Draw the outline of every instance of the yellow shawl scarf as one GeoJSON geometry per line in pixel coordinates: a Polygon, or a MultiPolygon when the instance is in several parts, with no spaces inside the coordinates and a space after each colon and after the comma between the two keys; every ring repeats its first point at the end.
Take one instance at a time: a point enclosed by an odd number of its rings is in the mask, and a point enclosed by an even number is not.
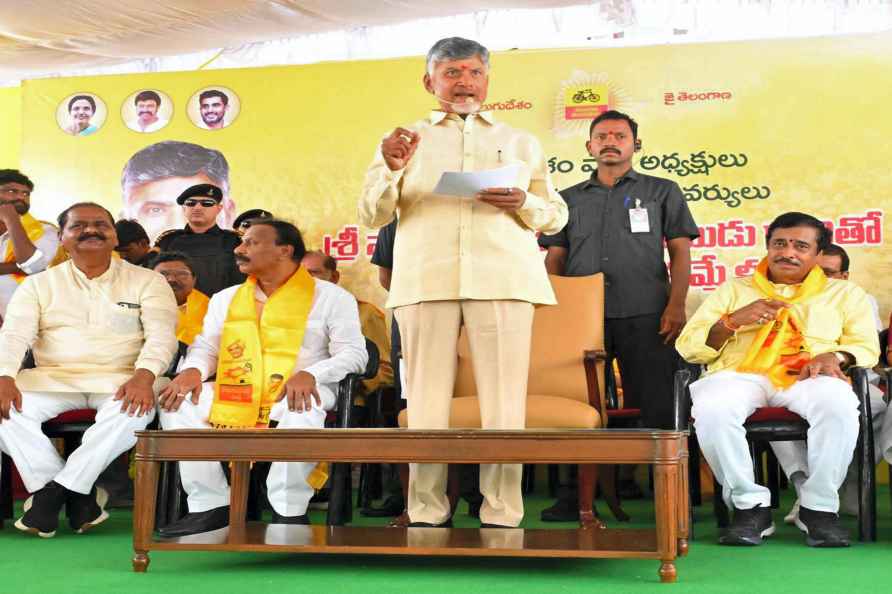
{"type": "Polygon", "coordinates": [[[189,294],[183,308],[180,309],[176,331],[177,340],[187,345],[191,345],[197,335],[201,333],[204,318],[208,308],[209,298],[204,294],[196,289],[193,289],[189,294]]]}
{"type": "MultiPolygon", "coordinates": [[[[803,325],[798,315],[789,307],[779,310],[776,320],[763,326],[754,339],[743,361],[736,369],[740,372],[766,375],[775,387],[787,388],[794,384],[802,367],[810,360],[811,356],[804,348],[803,325]]],[[[767,259],[763,259],[759,264],[753,278],[754,284],[767,298],[793,304],[800,303],[821,292],[826,284],[827,279],[820,266],[814,266],[791,299],[777,294],[767,277],[768,266],[767,259]]]]}
{"type": "MultiPolygon", "coordinates": [[[[27,213],[20,217],[21,222],[24,229],[29,240],[34,243],[43,236],[45,231],[42,223],[27,213]]],[[[6,251],[4,258],[4,263],[16,263],[16,258],[11,239],[7,243],[6,251]]],[[[28,275],[20,273],[15,273],[11,275],[17,283],[21,284],[28,275]]]]}
{"type": "Polygon", "coordinates": [[[269,297],[258,321],[255,303],[256,278],[252,276],[238,289],[230,305],[223,328],[219,354],[214,399],[208,421],[217,428],[268,427],[270,410],[287,379],[292,375],[301,346],[315,290],[315,281],[303,268],[299,268],[290,278],[269,297]]]}

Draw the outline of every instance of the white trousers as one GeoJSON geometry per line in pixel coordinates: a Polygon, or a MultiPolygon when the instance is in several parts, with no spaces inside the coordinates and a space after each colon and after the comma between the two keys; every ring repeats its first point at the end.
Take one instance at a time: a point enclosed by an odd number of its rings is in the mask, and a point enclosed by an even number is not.
{"type": "Polygon", "coordinates": [[[12,458],[28,491],[34,493],[53,481],[74,492],[88,494],[100,473],[116,458],[136,444],[135,432],[144,429],[156,415],[154,409],[142,416],[130,416],[120,411],[121,403],[113,400],[114,394],[22,392],[22,413],[12,409],[10,419],[0,422],[0,448],[12,458]],[[51,441],[41,430],[42,423],[63,413],[80,409],[93,409],[97,411],[95,423],[87,429],[82,438],[82,443],[65,461],[58,453],[51,441]]]}
{"type": "Polygon", "coordinates": [[[764,376],[723,371],[691,383],[692,410],[699,443],[705,458],[723,489],[723,497],[728,505],[740,509],[748,509],[758,505],[770,507],[770,493],[768,489],[755,483],[753,467],[743,424],[747,417],[760,407],[784,407],[809,421],[807,461],[808,478],[802,486],[800,497],[801,505],[816,511],[837,512],[839,505],[838,490],[845,477],[858,435],[858,421],[857,398],[849,384],[839,379],[826,376],[799,381],[788,389],[778,390],[764,376]]]}
{"type": "MultiPolygon", "coordinates": [[[[275,462],[271,466],[267,481],[268,498],[274,510],[282,516],[304,515],[314,490],[307,482],[307,478],[316,465],[315,461],[293,463],[275,462]]],[[[188,510],[193,513],[201,512],[228,505],[230,500],[229,487],[220,462],[179,462],[179,469],[183,487],[187,495],[188,510]]],[[[307,429],[323,427],[327,411],[335,406],[335,397],[332,391],[324,386],[316,386],[323,403],[320,408],[314,401],[312,410],[300,413],[287,410],[287,397],[275,404],[271,411],[271,419],[278,422],[278,429],[307,429]]],[[[214,394],[213,383],[207,382],[203,386],[197,406],[187,396],[177,412],[159,411],[162,429],[186,429],[209,428],[208,420],[214,394]]]]}
{"type": "MultiPolygon", "coordinates": [[[[872,422],[874,433],[874,452],[875,460],[878,464],[884,455],[889,456],[892,460],[892,424],[886,418],[887,405],[884,400],[882,391],[876,386],[869,384],[869,398],[871,406],[872,422]]],[[[807,443],[802,441],[771,442],[772,448],[785,474],[789,477],[798,471],[808,476],[808,464],[807,443]]],[[[851,481],[857,481],[857,465],[853,460],[849,467],[846,478],[846,488],[851,481]]]]}

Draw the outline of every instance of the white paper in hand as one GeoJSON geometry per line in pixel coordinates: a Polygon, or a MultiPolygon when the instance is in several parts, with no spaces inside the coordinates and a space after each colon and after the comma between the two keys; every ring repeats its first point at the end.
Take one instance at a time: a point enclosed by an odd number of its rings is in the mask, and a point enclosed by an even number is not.
{"type": "Polygon", "coordinates": [[[513,164],[496,169],[472,172],[444,172],[433,191],[436,194],[472,197],[484,189],[493,187],[502,188],[510,188],[516,185],[520,170],[520,165],[513,164]]]}

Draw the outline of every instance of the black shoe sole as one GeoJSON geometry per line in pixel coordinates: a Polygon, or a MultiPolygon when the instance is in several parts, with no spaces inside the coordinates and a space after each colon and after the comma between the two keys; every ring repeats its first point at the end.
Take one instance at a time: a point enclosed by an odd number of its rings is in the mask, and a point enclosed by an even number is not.
{"type": "Polygon", "coordinates": [[[769,527],[762,531],[758,537],[749,538],[737,536],[724,535],[719,538],[718,543],[725,546],[758,546],[762,544],[765,538],[774,534],[776,529],[773,523],[769,527]]]}

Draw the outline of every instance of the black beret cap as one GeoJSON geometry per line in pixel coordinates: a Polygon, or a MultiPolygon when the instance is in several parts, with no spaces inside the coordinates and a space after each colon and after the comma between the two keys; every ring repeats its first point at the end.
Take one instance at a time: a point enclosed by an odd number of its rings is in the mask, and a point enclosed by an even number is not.
{"type": "Polygon", "coordinates": [[[222,201],[222,191],[219,187],[212,184],[198,184],[190,187],[180,194],[177,199],[177,204],[182,205],[186,199],[193,198],[208,198],[213,199],[218,203],[222,201]]]}

